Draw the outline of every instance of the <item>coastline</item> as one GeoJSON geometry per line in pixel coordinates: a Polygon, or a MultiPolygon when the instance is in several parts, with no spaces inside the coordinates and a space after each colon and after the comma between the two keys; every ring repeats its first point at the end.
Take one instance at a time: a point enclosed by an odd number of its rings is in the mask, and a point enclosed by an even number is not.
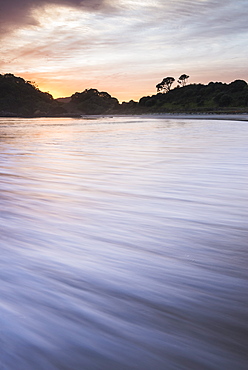
{"type": "Polygon", "coordinates": [[[223,120],[244,121],[248,121],[248,113],[213,113],[207,112],[209,113],[154,113],[118,114],[101,114],[97,115],[91,114],[67,114],[53,115],[29,116],[7,115],[0,115],[0,119],[3,118],[37,119],[38,118],[66,118],[91,119],[95,118],[104,117],[137,117],[153,118],[164,119],[206,119],[223,120]]]}
{"type": "Polygon", "coordinates": [[[165,119],[205,119],[224,120],[247,121],[248,121],[248,113],[217,114],[215,113],[198,113],[200,114],[192,113],[147,113],[143,114],[116,114],[94,115],[82,115],[78,118],[89,119],[89,118],[108,117],[135,117],[133,116],[139,117],[165,119]]]}
{"type": "Polygon", "coordinates": [[[163,113],[159,114],[155,113],[154,114],[144,115],[146,116],[150,116],[158,118],[179,119],[207,119],[226,120],[247,121],[248,121],[248,113],[232,113],[228,114],[204,113],[198,113],[200,114],[192,113],[163,113]]]}

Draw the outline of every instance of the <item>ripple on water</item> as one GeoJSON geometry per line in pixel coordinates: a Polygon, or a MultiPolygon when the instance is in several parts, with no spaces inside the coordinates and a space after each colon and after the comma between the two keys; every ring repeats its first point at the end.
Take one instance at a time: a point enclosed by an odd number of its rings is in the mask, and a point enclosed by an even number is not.
{"type": "Polygon", "coordinates": [[[128,117],[94,117],[94,119],[0,119],[0,180],[1,202],[0,227],[1,238],[0,269],[0,369],[9,370],[81,370],[173,369],[247,370],[247,198],[248,160],[246,139],[248,131],[246,122],[128,117]]]}

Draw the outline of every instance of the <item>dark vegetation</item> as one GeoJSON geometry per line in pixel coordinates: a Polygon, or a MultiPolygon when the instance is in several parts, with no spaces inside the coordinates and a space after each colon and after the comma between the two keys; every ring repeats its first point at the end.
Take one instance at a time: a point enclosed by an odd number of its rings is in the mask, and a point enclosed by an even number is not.
{"type": "Polygon", "coordinates": [[[182,87],[177,86],[176,88],[168,90],[167,93],[163,93],[159,92],[158,94],[141,98],[138,103],[139,107],[143,107],[148,112],[195,112],[242,112],[247,112],[248,108],[248,86],[246,82],[242,80],[235,80],[229,84],[218,82],[211,82],[207,85],[199,84],[195,84],[185,85],[182,87]]]}
{"type": "MultiPolygon", "coordinates": [[[[173,77],[165,77],[161,82],[156,85],[157,92],[160,92],[165,93],[170,91],[173,83],[175,82],[175,78],[173,77]]],[[[184,74],[182,74],[178,79],[177,81],[178,83],[177,87],[184,87],[186,84],[189,77],[188,75],[184,74]]]]}
{"type": "Polygon", "coordinates": [[[96,89],[87,89],[80,93],[77,92],[71,96],[70,104],[75,106],[77,110],[78,110],[84,114],[106,114],[118,111],[119,103],[117,99],[112,97],[106,92],[100,92],[96,89]]]}
{"type": "Polygon", "coordinates": [[[175,80],[174,77],[168,77],[164,78],[161,82],[156,85],[157,91],[158,92],[160,92],[165,93],[170,91],[171,87],[175,80]]]}
{"type": "Polygon", "coordinates": [[[45,116],[76,116],[92,114],[131,114],[154,113],[206,113],[210,112],[223,113],[240,113],[248,111],[248,86],[246,82],[242,80],[235,80],[229,84],[218,82],[211,82],[207,85],[199,84],[186,84],[189,75],[181,75],[177,81],[178,85],[172,89],[172,85],[176,80],[172,77],[166,77],[156,86],[158,93],[154,95],[142,97],[138,102],[131,101],[120,104],[117,99],[112,97],[106,92],[100,92],[95,89],[87,89],[80,93],[78,91],[69,98],[54,99],[50,94],[39,90],[34,83],[25,80],[12,74],[0,75],[0,116],[34,117],[45,116]]]}
{"type": "Polygon", "coordinates": [[[16,77],[12,74],[6,74],[4,75],[0,75],[0,115],[19,116],[32,116],[36,114],[46,114],[53,109],[54,104],[54,100],[52,96],[48,93],[41,92],[34,84],[29,81],[26,81],[22,78],[16,77]]]}

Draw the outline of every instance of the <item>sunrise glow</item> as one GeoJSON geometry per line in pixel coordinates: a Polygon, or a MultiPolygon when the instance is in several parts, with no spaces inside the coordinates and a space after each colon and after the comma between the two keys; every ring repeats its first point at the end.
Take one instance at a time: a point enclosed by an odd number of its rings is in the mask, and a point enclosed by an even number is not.
{"type": "Polygon", "coordinates": [[[34,8],[31,1],[25,2],[25,6],[16,0],[11,0],[2,6],[0,18],[2,43],[0,65],[0,73],[11,73],[35,82],[41,90],[50,92],[55,98],[69,96],[76,92],[92,87],[102,91],[107,91],[121,101],[130,99],[137,100],[142,96],[156,93],[155,85],[164,77],[170,75],[176,78],[182,73],[188,73],[191,83],[206,83],[210,81],[229,82],[237,78],[247,80],[247,20],[244,10],[247,3],[243,0],[222,2],[209,0],[165,1],[160,0],[150,1],[127,0],[103,1],[52,1],[38,0],[34,8]]]}

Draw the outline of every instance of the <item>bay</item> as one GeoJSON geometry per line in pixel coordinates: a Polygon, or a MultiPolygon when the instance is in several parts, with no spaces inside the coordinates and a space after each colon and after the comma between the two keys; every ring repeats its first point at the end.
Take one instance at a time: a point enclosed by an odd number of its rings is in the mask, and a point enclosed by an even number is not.
{"type": "Polygon", "coordinates": [[[244,121],[159,117],[126,116],[122,117],[43,118],[32,119],[0,118],[0,358],[0,370],[84,370],[139,369],[176,370],[180,369],[247,370],[248,308],[247,288],[248,192],[248,123],[244,121]]]}

